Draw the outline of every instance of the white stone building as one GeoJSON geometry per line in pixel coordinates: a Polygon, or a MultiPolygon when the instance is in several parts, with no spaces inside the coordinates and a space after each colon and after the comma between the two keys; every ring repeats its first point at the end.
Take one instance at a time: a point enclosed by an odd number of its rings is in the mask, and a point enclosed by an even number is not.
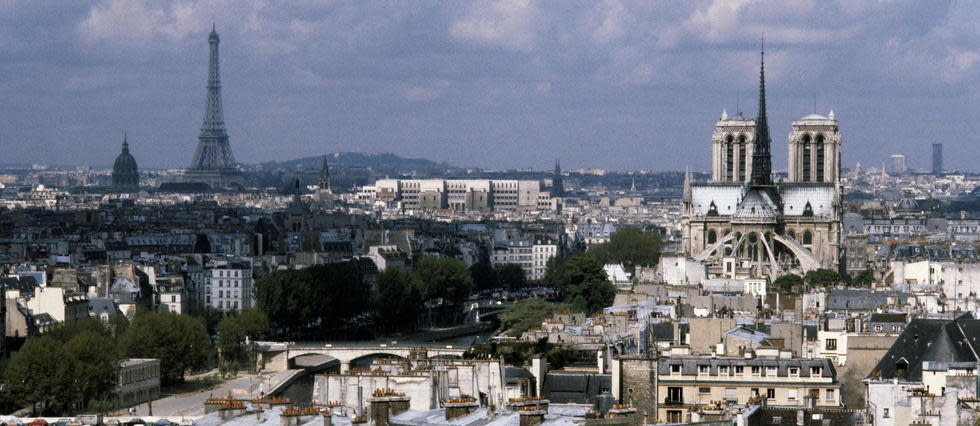
{"type": "Polygon", "coordinates": [[[558,245],[539,241],[534,243],[524,240],[511,240],[496,246],[491,257],[491,265],[496,266],[506,264],[519,264],[523,270],[527,280],[536,281],[544,277],[548,261],[558,254],[558,245]]]}
{"type": "Polygon", "coordinates": [[[224,311],[245,309],[254,306],[252,266],[250,261],[238,259],[229,261],[218,261],[212,266],[208,268],[208,287],[206,305],[224,311]]]}

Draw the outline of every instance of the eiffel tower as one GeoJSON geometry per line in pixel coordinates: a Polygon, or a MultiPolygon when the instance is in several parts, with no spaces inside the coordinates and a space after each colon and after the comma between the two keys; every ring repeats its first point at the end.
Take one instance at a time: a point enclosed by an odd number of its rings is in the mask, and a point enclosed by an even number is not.
{"type": "Polygon", "coordinates": [[[208,40],[210,48],[209,63],[209,74],[207,88],[207,104],[198,144],[192,163],[184,172],[184,180],[188,182],[199,182],[206,183],[213,188],[225,187],[231,184],[244,184],[243,172],[238,166],[233,156],[226,131],[223,117],[219,68],[219,37],[214,26],[208,40]]]}

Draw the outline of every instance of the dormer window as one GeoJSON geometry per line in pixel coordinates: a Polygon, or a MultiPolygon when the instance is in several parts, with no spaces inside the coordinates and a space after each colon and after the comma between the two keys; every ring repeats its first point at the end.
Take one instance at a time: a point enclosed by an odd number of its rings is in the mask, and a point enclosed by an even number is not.
{"type": "Polygon", "coordinates": [[[807,202],[805,206],[804,205],[804,210],[802,214],[802,216],[808,216],[812,217],[814,214],[810,202],[807,202]]]}

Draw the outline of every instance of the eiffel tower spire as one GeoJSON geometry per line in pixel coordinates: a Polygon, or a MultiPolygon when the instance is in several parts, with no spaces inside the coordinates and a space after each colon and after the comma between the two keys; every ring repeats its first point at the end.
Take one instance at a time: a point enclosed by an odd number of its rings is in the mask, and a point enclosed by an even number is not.
{"type": "Polygon", "coordinates": [[[753,186],[772,186],[771,171],[771,154],[770,150],[771,142],[767,120],[766,111],[765,77],[764,74],[764,37],[762,41],[760,55],[760,80],[758,114],[756,121],[756,135],[754,143],[755,144],[752,157],[752,178],[751,182],[753,186]]]}
{"type": "Polygon", "coordinates": [[[228,183],[241,182],[242,172],[238,167],[231,150],[224,122],[222,105],[219,60],[219,46],[220,40],[214,24],[208,38],[209,48],[209,62],[206,103],[206,108],[199,138],[198,146],[191,164],[185,174],[187,180],[207,183],[212,186],[222,186],[228,183]]]}

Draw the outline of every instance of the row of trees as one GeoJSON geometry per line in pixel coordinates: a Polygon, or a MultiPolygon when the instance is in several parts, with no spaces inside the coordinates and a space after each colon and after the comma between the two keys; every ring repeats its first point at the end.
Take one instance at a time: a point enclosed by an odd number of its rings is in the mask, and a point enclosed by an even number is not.
{"type": "Polygon", "coordinates": [[[236,365],[242,361],[251,367],[254,363],[254,341],[269,332],[270,326],[268,317],[259,308],[248,308],[227,316],[220,321],[216,328],[216,341],[220,357],[222,362],[236,365]]]}
{"type": "Polygon", "coordinates": [[[360,272],[355,262],[346,262],[312,266],[299,270],[287,270],[277,271],[259,280],[255,286],[255,294],[257,305],[267,316],[273,327],[295,330],[317,326],[332,327],[341,325],[365,311],[370,301],[370,290],[363,283],[360,272]]]}
{"type": "Polygon", "coordinates": [[[470,267],[470,270],[476,289],[481,290],[500,288],[511,290],[519,289],[527,286],[528,282],[523,269],[519,264],[505,264],[493,266],[485,262],[479,262],[470,267]]]}
{"type": "Polygon", "coordinates": [[[421,257],[412,271],[401,271],[393,268],[383,271],[377,278],[377,292],[373,294],[361,275],[356,263],[351,262],[317,265],[305,269],[278,271],[259,280],[255,287],[257,305],[267,317],[272,327],[292,331],[316,327],[334,328],[343,326],[358,318],[374,317],[382,327],[401,330],[413,328],[424,307],[424,302],[441,300],[453,304],[461,303],[472,293],[475,287],[471,272],[462,261],[452,258],[421,257]]]}
{"type": "Polygon", "coordinates": [[[82,409],[93,409],[101,412],[112,408],[112,392],[117,382],[118,361],[123,357],[161,359],[161,384],[169,385],[184,381],[185,373],[204,367],[213,351],[209,336],[202,322],[197,318],[165,312],[137,312],[131,322],[120,316],[114,317],[108,324],[92,318],[57,326],[39,337],[28,340],[4,371],[5,386],[3,394],[8,401],[18,406],[28,406],[41,413],[55,415],[82,409]]]}

